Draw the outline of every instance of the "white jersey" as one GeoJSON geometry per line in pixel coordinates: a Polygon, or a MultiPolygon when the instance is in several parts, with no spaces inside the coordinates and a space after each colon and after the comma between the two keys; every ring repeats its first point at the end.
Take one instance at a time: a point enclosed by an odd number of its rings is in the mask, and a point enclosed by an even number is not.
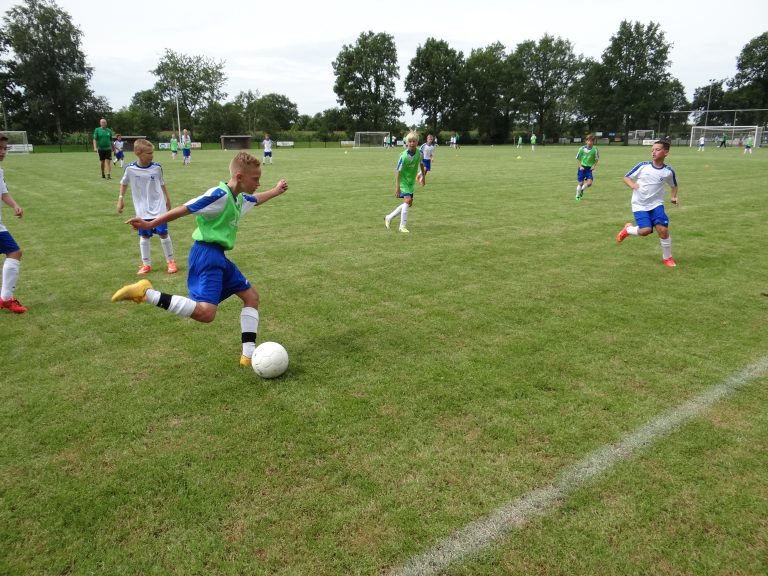
{"type": "Polygon", "coordinates": [[[420,149],[422,154],[422,158],[426,160],[432,161],[435,148],[435,144],[429,144],[425,142],[422,145],[420,149]]]}
{"type": "Polygon", "coordinates": [[[146,220],[151,220],[164,213],[168,210],[162,188],[164,181],[162,168],[160,164],[153,162],[148,166],[140,167],[135,160],[125,168],[120,184],[130,186],[132,198],[137,217],[146,220]]]}
{"type": "MultiPolygon", "coordinates": [[[[6,185],[4,178],[4,173],[1,167],[0,170],[0,204],[2,204],[1,199],[3,194],[5,194],[9,192],[6,185]]],[[[0,232],[4,232],[8,229],[3,225],[2,220],[1,209],[0,211],[0,232]]]]}
{"type": "Polygon", "coordinates": [[[664,204],[665,184],[674,189],[678,186],[674,170],[665,164],[660,168],[655,167],[651,161],[646,161],[638,164],[625,175],[639,184],[639,188],[633,191],[631,204],[633,212],[640,211],[649,211],[664,204]]]}
{"type": "Polygon", "coordinates": [[[124,141],[120,140],[115,140],[113,143],[114,149],[116,153],[120,153],[123,152],[124,146],[124,141]]]}
{"type": "Polygon", "coordinates": [[[273,141],[270,139],[264,139],[263,142],[264,152],[271,152],[272,150],[273,141]]]}

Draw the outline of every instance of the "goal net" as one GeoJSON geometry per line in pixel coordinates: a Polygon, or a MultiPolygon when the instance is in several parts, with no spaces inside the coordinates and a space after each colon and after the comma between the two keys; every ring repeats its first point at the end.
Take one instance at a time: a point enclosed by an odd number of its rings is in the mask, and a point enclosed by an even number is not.
{"type": "Polygon", "coordinates": [[[655,140],[655,130],[650,129],[646,130],[635,130],[632,134],[632,139],[639,141],[648,140],[655,140]]]}
{"type": "Polygon", "coordinates": [[[8,153],[27,153],[32,152],[32,145],[28,144],[27,131],[4,131],[0,130],[0,133],[5,134],[8,138],[8,153]]]}
{"type": "Polygon", "coordinates": [[[763,129],[759,126],[726,126],[695,126],[692,128],[689,147],[698,145],[699,139],[703,136],[706,142],[712,142],[719,146],[724,139],[727,146],[740,146],[748,137],[752,137],[754,147],[760,147],[763,135],[763,129]]]}
{"type": "Polygon", "coordinates": [[[355,132],[354,148],[386,148],[390,141],[390,132],[355,132]]]}

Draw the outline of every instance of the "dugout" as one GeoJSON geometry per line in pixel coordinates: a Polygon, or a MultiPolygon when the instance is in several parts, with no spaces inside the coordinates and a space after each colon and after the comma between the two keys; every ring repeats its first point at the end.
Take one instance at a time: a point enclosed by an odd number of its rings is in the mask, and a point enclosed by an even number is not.
{"type": "Polygon", "coordinates": [[[141,139],[145,139],[148,137],[141,135],[132,135],[128,136],[124,135],[121,135],[122,139],[124,143],[123,150],[126,151],[134,151],[134,144],[136,140],[141,139]]]}
{"type": "Polygon", "coordinates": [[[252,136],[248,135],[220,135],[221,149],[226,150],[243,150],[250,149],[251,147],[252,136]]]}

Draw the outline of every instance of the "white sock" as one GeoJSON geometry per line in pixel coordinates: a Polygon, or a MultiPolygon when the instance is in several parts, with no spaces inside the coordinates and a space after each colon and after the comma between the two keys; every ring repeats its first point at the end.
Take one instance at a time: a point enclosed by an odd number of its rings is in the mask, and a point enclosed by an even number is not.
{"type": "Polygon", "coordinates": [[[172,261],[175,259],[174,256],[173,245],[170,236],[166,237],[168,238],[162,239],[161,237],[161,244],[162,248],[166,261],[172,261]]]}
{"type": "Polygon", "coordinates": [[[407,203],[404,203],[400,206],[402,206],[401,210],[400,223],[400,228],[405,228],[407,223],[409,207],[407,203]]]}
{"type": "Polygon", "coordinates": [[[639,226],[633,225],[635,226],[630,226],[626,227],[626,230],[629,235],[639,236],[638,235],[639,226]]]}
{"type": "Polygon", "coordinates": [[[139,239],[140,253],[142,262],[144,265],[151,266],[151,255],[150,238],[144,236],[140,236],[139,239]]]}
{"type": "Polygon", "coordinates": [[[259,313],[256,308],[248,307],[244,307],[241,312],[240,318],[242,339],[242,355],[251,358],[255,348],[255,342],[258,329],[259,317],[259,313]]]}
{"type": "Polygon", "coordinates": [[[672,245],[671,236],[666,239],[660,239],[660,243],[662,248],[662,254],[664,260],[671,258],[672,256],[671,243],[672,245]]]}
{"type": "Polygon", "coordinates": [[[196,307],[197,303],[190,299],[182,296],[166,294],[154,289],[148,289],[145,294],[146,302],[153,305],[163,308],[181,317],[190,318],[196,307]]]}
{"type": "Polygon", "coordinates": [[[14,293],[20,269],[20,260],[6,257],[3,265],[2,274],[2,290],[0,290],[0,297],[5,300],[11,299],[14,293]]]}
{"type": "Polygon", "coordinates": [[[404,204],[400,204],[387,216],[387,220],[391,221],[393,219],[401,212],[403,205],[404,204]]]}

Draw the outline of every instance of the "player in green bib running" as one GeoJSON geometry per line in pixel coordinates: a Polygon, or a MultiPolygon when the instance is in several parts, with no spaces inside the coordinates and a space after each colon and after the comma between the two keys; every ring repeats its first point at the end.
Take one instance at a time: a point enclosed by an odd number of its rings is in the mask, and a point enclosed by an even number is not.
{"type": "Polygon", "coordinates": [[[410,132],[406,137],[406,148],[402,153],[399,158],[396,170],[395,191],[395,197],[404,199],[402,203],[393,211],[385,217],[385,225],[388,230],[392,219],[400,215],[399,232],[404,233],[410,233],[406,227],[409,209],[412,205],[415,186],[417,181],[417,175],[421,173],[421,177],[418,181],[422,187],[426,184],[426,171],[418,145],[418,133],[410,132]]]}
{"type": "Polygon", "coordinates": [[[593,172],[599,160],[599,151],[594,145],[595,135],[590,133],[585,138],[585,145],[580,147],[576,156],[578,167],[577,174],[576,201],[581,200],[585,189],[592,186],[593,180],[593,172]]]}
{"type": "Polygon", "coordinates": [[[187,284],[190,297],[167,294],[154,289],[147,279],[123,287],[112,296],[112,301],[131,300],[137,303],[146,302],[167,310],[181,317],[189,317],[205,324],[214,320],[219,304],[234,294],[244,302],[240,317],[242,341],[241,365],[250,367],[259,321],[259,295],[235,264],[226,257],[225,252],[234,248],[239,221],[250,209],[286,192],[289,184],[281,179],[273,189],[255,194],[256,189],[260,186],[261,168],[259,160],[246,152],[241,152],[229,163],[230,179],[210,189],[206,193],[149,221],[136,217],[126,222],[138,230],[149,230],[189,214],[194,214],[197,226],[192,236],[195,241],[189,255],[187,284]]]}

